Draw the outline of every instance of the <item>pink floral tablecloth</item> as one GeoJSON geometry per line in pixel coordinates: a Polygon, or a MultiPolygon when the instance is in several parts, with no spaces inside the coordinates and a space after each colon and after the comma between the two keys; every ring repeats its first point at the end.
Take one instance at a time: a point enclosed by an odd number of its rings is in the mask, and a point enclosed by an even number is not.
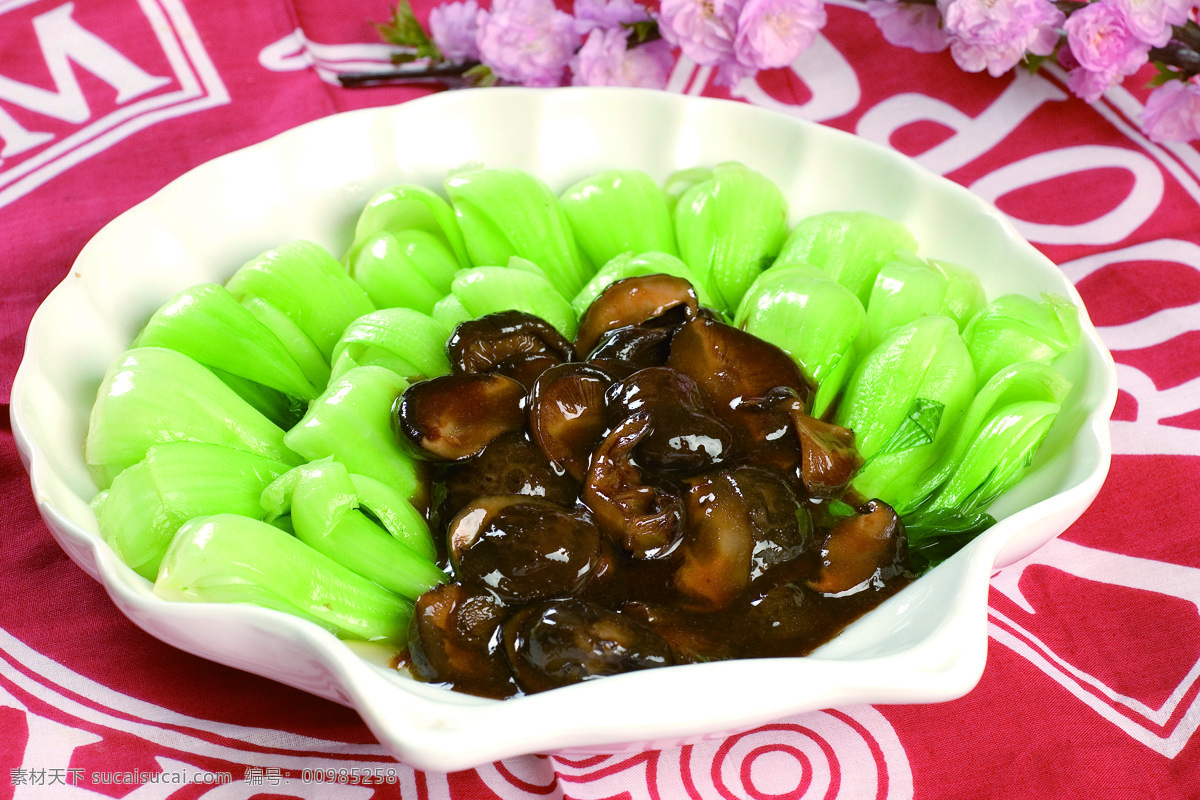
{"type": "MultiPolygon", "coordinates": [[[[454,774],[423,773],[391,759],[352,711],[265,680],[197,659],[150,638],[116,611],[103,590],[60,552],[37,513],[6,417],[0,439],[0,798],[535,798],[1196,798],[1200,788],[1200,516],[1193,505],[1200,490],[1200,153],[1194,145],[1152,144],[1137,131],[1146,80],[1133,79],[1090,106],[1070,96],[1058,67],[998,78],[960,72],[948,54],[922,55],[888,46],[859,3],[834,2],[818,41],[793,64],[726,89],[713,85],[711,70],[680,60],[667,89],[771,107],[889,145],[993,202],[1075,282],[1118,365],[1121,391],[1111,425],[1115,452],[1110,477],[1092,508],[1060,538],[992,579],[988,666],[978,687],[958,701],[928,706],[845,707],[790,717],[747,733],[672,750],[579,759],[529,755],[454,774]]],[[[412,88],[343,89],[337,72],[377,68],[388,58],[371,23],[388,18],[387,0],[0,0],[0,401],[7,404],[30,316],[101,226],[197,164],[313,119],[348,109],[404,102],[429,90],[412,88]]]]}

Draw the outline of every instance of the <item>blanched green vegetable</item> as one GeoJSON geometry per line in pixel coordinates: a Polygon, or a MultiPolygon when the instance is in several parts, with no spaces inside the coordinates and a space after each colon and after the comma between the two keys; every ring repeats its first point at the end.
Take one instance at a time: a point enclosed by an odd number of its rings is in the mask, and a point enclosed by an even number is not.
{"type": "Polygon", "coordinates": [[[746,292],[735,318],[735,325],[781,348],[795,359],[806,377],[818,387],[813,399],[811,415],[822,418],[840,393],[853,369],[867,350],[867,316],[856,296],[825,272],[810,266],[774,266],[761,274],[746,292]]]}
{"type": "Polygon", "coordinates": [[[522,259],[514,259],[508,267],[477,267],[460,272],[453,281],[452,294],[472,318],[509,309],[517,309],[541,318],[552,325],[567,339],[573,339],[578,326],[577,316],[569,301],[556,290],[538,267],[522,259]]]}
{"type": "Polygon", "coordinates": [[[593,265],[605,264],[621,253],[661,252],[673,255],[677,253],[674,229],[663,192],[652,178],[644,172],[636,170],[607,170],[581,180],[564,191],[559,198],[580,249],[593,265]]]}
{"type": "Polygon", "coordinates": [[[457,325],[468,320],[473,319],[473,315],[465,308],[460,300],[454,294],[449,294],[435,305],[431,313],[431,317],[448,330],[453,331],[457,325]]]}
{"type": "Polygon", "coordinates": [[[675,256],[664,252],[651,251],[637,254],[630,252],[617,255],[602,266],[572,301],[572,306],[577,316],[581,317],[588,307],[608,286],[622,279],[660,274],[667,274],[687,280],[695,289],[700,305],[711,308],[713,304],[711,296],[705,285],[690,268],[675,256]]]}
{"type": "Polygon", "coordinates": [[[1065,298],[1045,294],[1041,303],[1021,295],[1006,295],[996,299],[972,318],[963,334],[974,361],[979,387],[1004,367],[1019,361],[1048,363],[1076,345],[1081,334],[1077,308],[1065,298]]]}
{"type": "Polygon", "coordinates": [[[111,367],[99,389],[96,402],[91,411],[84,458],[98,487],[106,489],[121,471],[142,460],[153,445],[171,441],[198,441],[234,447],[294,466],[301,461],[285,443],[283,431],[251,406],[208,370],[187,356],[170,349],[146,347],[130,350],[111,367]]]}
{"type": "Polygon", "coordinates": [[[946,292],[941,307],[941,313],[952,318],[958,323],[960,330],[964,330],[969,320],[987,304],[987,298],[979,277],[975,272],[961,265],[937,259],[928,259],[925,263],[945,275],[947,282],[946,292]]]}
{"type": "Polygon", "coordinates": [[[307,380],[315,386],[322,387],[328,383],[330,372],[330,364],[311,339],[286,313],[267,301],[255,296],[246,296],[241,299],[241,305],[276,336],[301,369],[307,380]]]}
{"type": "Polygon", "coordinates": [[[328,558],[292,536],[264,522],[229,513],[195,518],[181,527],[164,556],[154,588],[156,594],[166,599],[199,602],[247,603],[277,610],[310,620],[342,637],[384,642],[400,646],[406,642],[413,604],[328,558]]]}
{"type": "MultiPolygon", "coordinates": [[[[296,537],[319,552],[351,570],[402,596],[415,600],[420,594],[445,580],[445,575],[430,558],[418,553],[360,511],[358,491],[347,469],[337,461],[325,460],[300,466],[275,481],[263,493],[263,504],[275,515],[290,514],[296,537]]],[[[419,529],[403,531],[408,540],[422,538],[429,543],[423,549],[427,552],[433,549],[427,527],[422,523],[419,529]]]]}
{"type": "Polygon", "coordinates": [[[989,420],[969,447],[954,473],[929,505],[934,509],[948,508],[968,512],[984,509],[1021,478],[1061,408],[1061,404],[1036,401],[1029,401],[1008,406],[989,420]]]}
{"type": "Polygon", "coordinates": [[[554,193],[538,178],[521,170],[503,169],[477,169],[456,174],[446,180],[445,185],[466,242],[472,264],[482,267],[505,265],[513,255],[530,260],[543,269],[547,278],[563,297],[573,297],[582,287],[592,271],[577,245],[565,212],[554,193]]]}
{"type": "Polygon", "coordinates": [[[366,508],[386,531],[415,553],[431,561],[436,561],[437,552],[427,521],[420,511],[394,488],[377,480],[363,475],[351,474],[350,477],[357,495],[360,508],[366,508]]]}
{"type": "Polygon", "coordinates": [[[326,250],[311,242],[297,241],[266,252],[240,267],[225,285],[236,298],[258,297],[284,312],[307,336],[329,362],[333,348],[348,324],[359,317],[376,309],[364,291],[326,250]]]}
{"type": "Polygon", "coordinates": [[[133,343],[132,347],[164,347],[184,353],[199,363],[275,389],[285,394],[306,400],[316,397],[320,389],[307,378],[283,343],[225,288],[215,284],[199,284],[177,294],[165,303],[151,318],[133,343]]]}
{"type": "Polygon", "coordinates": [[[711,179],[713,175],[713,170],[705,167],[693,167],[672,173],[663,184],[663,192],[669,211],[673,217],[679,201],[682,196],[693,187],[698,184],[711,179]]]}
{"type": "Polygon", "coordinates": [[[680,198],[674,212],[675,229],[681,258],[711,290],[720,310],[731,315],[737,308],[744,293],[754,280],[775,258],[787,234],[787,203],[778,187],[766,177],[735,161],[715,166],[710,178],[691,186],[680,198]]]}
{"type": "Polygon", "coordinates": [[[869,212],[829,212],[804,218],[791,231],[779,254],[778,263],[804,262],[821,268],[857,295],[864,306],[868,306],[877,273],[883,265],[894,259],[897,251],[916,252],[917,242],[905,226],[898,222],[869,212]]]}
{"type": "Polygon", "coordinates": [[[361,285],[374,305],[379,308],[406,307],[428,314],[436,302],[447,294],[455,272],[462,267],[453,253],[442,240],[427,232],[413,229],[398,232],[382,231],[369,236],[356,251],[350,266],[351,277],[361,285]]]}
{"type": "Polygon", "coordinates": [[[388,368],[407,380],[412,381],[449,373],[450,365],[444,349],[449,332],[445,327],[428,315],[408,308],[388,308],[366,314],[349,325],[334,350],[332,375],[335,379],[357,366],[372,364],[388,368]]]}
{"type": "Polygon", "coordinates": [[[286,395],[276,390],[242,377],[209,367],[210,371],[231,389],[249,405],[257,410],[281,429],[288,429],[300,419],[307,405],[304,400],[286,395]]]}
{"type": "MultiPolygon", "coordinates": [[[[928,492],[936,491],[931,500],[922,503],[921,511],[952,511],[959,514],[977,513],[1023,477],[1044,437],[1055,420],[1072,385],[1052,367],[1034,362],[1019,362],[994,375],[978,393],[967,414],[951,448],[923,478],[922,488],[928,492]]],[[[915,497],[913,503],[922,502],[922,497],[915,497]]]]}
{"type": "Polygon", "coordinates": [[[289,465],[234,448],[197,442],[177,441],[152,446],[143,460],[120,473],[107,492],[101,494],[93,504],[102,536],[124,562],[144,577],[153,581],[172,537],[181,525],[193,517],[219,513],[231,513],[261,519],[266,515],[259,502],[263,489],[280,475],[288,471],[289,465]]]}
{"type": "Polygon", "coordinates": [[[410,231],[424,232],[438,240],[454,255],[459,267],[470,266],[467,249],[453,209],[442,196],[422,186],[410,183],[391,187],[376,194],[363,209],[356,224],[354,241],[344,260],[349,265],[355,264],[359,254],[378,233],[386,232],[396,235],[410,231]]]}
{"type": "Polygon", "coordinates": [[[995,517],[983,512],[961,514],[951,510],[942,509],[938,510],[925,510],[904,517],[905,531],[909,549],[909,562],[912,572],[918,576],[941,563],[970,543],[973,539],[996,523],[995,517]]]}
{"type": "Polygon", "coordinates": [[[872,347],[882,341],[891,330],[923,316],[938,315],[951,317],[962,331],[971,317],[984,307],[986,298],[978,277],[965,268],[946,262],[933,260],[927,261],[912,253],[900,252],[895,259],[883,265],[876,277],[867,308],[868,325],[872,347]]]}
{"type": "Polygon", "coordinates": [[[401,495],[422,508],[428,498],[428,478],[423,468],[401,450],[392,431],[391,418],[392,405],[409,383],[391,370],[379,366],[367,365],[352,369],[331,383],[320,397],[312,403],[304,419],[287,433],[285,439],[289,447],[311,462],[329,457],[345,465],[351,473],[368,476],[395,488],[401,495]]]}
{"type": "MultiPolygon", "coordinates": [[[[919,505],[947,481],[959,468],[967,452],[989,422],[1009,414],[1008,408],[1028,402],[1049,403],[1060,407],[1070,388],[1070,382],[1053,368],[1033,361],[1019,361],[992,376],[976,394],[953,437],[953,442],[921,478],[911,501],[912,506],[919,505]]],[[[903,513],[909,509],[899,509],[903,513]]]]}
{"type": "Polygon", "coordinates": [[[836,415],[837,424],[854,430],[857,449],[866,461],[851,485],[865,497],[880,499],[896,508],[907,507],[919,477],[938,457],[974,395],[975,377],[971,359],[952,319],[930,315],[899,328],[863,358],[848,383],[836,415]]]}

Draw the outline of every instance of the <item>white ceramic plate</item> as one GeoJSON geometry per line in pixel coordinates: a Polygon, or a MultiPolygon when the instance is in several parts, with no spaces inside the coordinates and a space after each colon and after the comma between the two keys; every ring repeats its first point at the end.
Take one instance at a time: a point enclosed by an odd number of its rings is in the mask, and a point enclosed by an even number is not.
{"type": "Polygon", "coordinates": [[[987,595],[990,574],[1060,534],[1094,500],[1111,461],[1107,422],[1117,394],[1113,362],[1084,314],[1084,340],[1062,367],[1075,386],[1031,476],[995,505],[999,525],[808,658],[746,660],[648,670],[506,701],[480,700],[409,680],[307,622],[259,608],[164,602],[100,540],[88,503],[96,491],[81,458],[88,416],[104,371],[166,297],[199,281],[224,281],[244,260],[294,238],[312,239],[339,254],[348,246],[358,212],[377,189],[408,181],[438,188],[449,170],[473,163],[530,169],[557,190],[604,167],[641,168],[660,180],[677,169],[737,159],[775,179],[789,200],[792,219],[829,209],[867,209],[905,222],[927,255],[970,266],[981,275],[988,294],[1053,292],[1081,302],[1058,269],[1018,236],[1000,213],[962,188],[923,170],[901,156],[850,135],[744,104],[633,90],[575,89],[493,89],[445,93],[395,107],[358,111],[322,119],[198,167],[106,226],[83,250],[68,278],[53,291],[34,317],[13,391],[11,418],[41,512],[66,554],[104,585],[121,611],[148,632],[180,648],[353,706],[396,757],[423,769],[457,770],[518,753],[661,747],[749,727],[801,711],[858,703],[926,703],[955,698],[971,690],[983,672],[987,639],[987,595]]]}

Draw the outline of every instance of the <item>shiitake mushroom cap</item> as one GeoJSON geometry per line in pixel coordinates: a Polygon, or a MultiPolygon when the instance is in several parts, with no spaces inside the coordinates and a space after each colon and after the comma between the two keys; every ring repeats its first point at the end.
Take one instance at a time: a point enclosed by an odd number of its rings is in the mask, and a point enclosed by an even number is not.
{"type": "Polygon", "coordinates": [[[637,462],[653,470],[695,471],[715,466],[728,458],[735,442],[730,428],[713,415],[706,397],[694,379],[680,371],[664,366],[643,369],[610,386],[605,399],[605,407],[610,425],[615,425],[636,414],[643,414],[649,417],[649,429],[634,450],[637,462]]]}
{"type": "Polygon", "coordinates": [[[505,310],[463,322],[456,326],[445,346],[453,374],[499,373],[513,378],[530,388],[540,373],[553,365],[575,360],[575,348],[557,329],[541,318],[518,310],[505,310]]]}
{"type": "Polygon", "coordinates": [[[665,365],[670,353],[670,343],[677,327],[667,326],[630,325],[613,329],[603,335],[599,342],[587,355],[587,362],[604,367],[624,377],[643,368],[665,365]]]}
{"type": "Polygon", "coordinates": [[[809,587],[824,594],[841,595],[859,592],[872,588],[882,588],[885,582],[905,573],[907,561],[907,541],[902,520],[892,507],[876,498],[861,505],[856,514],[839,520],[825,538],[821,552],[821,561],[818,574],[807,582],[809,587]]]}
{"type": "Polygon", "coordinates": [[[572,362],[551,367],[538,378],[530,392],[528,406],[530,436],[554,468],[565,472],[579,482],[584,480],[595,448],[603,438],[607,427],[604,396],[617,377],[612,372],[600,366],[583,362],[572,362]]]}
{"type": "Polygon", "coordinates": [[[668,643],[643,621],[583,599],[571,598],[542,602],[517,612],[506,621],[503,630],[504,650],[518,684],[527,692],[538,692],[604,676],[670,665],[674,661],[668,643]]]}
{"type": "Polygon", "coordinates": [[[504,433],[523,430],[525,414],[523,406],[526,390],[518,381],[499,374],[486,373],[441,376],[409,385],[393,405],[394,424],[399,441],[418,457],[438,461],[458,461],[478,456],[489,443],[504,433]]]}
{"type": "Polygon", "coordinates": [[[490,495],[522,495],[544,499],[569,508],[574,507],[580,490],[580,481],[551,464],[540,447],[521,431],[511,431],[494,438],[476,457],[441,466],[438,472],[438,480],[441,490],[436,511],[443,525],[453,518],[463,506],[478,497],[490,495]]]}
{"type": "Polygon", "coordinates": [[[772,390],[782,386],[791,389],[804,401],[808,399],[810,388],[795,362],[786,352],[774,345],[737,328],[707,316],[698,315],[680,326],[673,337],[667,365],[687,374],[697,381],[706,393],[715,412],[722,417],[733,416],[746,403],[763,398],[772,390]]]}
{"type": "Polygon", "coordinates": [[[815,566],[812,519],[785,480],[773,471],[754,466],[743,466],[702,474],[688,481],[688,491],[685,498],[687,527],[679,549],[681,563],[674,575],[674,583],[686,608],[708,612],[725,609],[744,594],[753,582],[778,574],[782,569],[800,579],[809,575],[815,566]]]}
{"type": "Polygon", "coordinates": [[[678,544],[683,532],[683,507],[681,498],[668,487],[646,483],[638,466],[632,461],[632,451],[652,428],[647,414],[634,414],[614,427],[594,452],[580,499],[591,511],[601,531],[626,552],[636,558],[661,558],[667,556],[678,544]]]}
{"type": "Polygon", "coordinates": [[[711,317],[699,315],[680,326],[673,337],[667,365],[693,377],[709,399],[714,414],[733,429],[738,441],[737,457],[745,461],[769,465],[787,475],[799,468],[800,457],[789,411],[765,400],[782,390],[790,393],[806,404],[812,391],[790,355],[774,345],[711,317]]]}
{"type": "Polygon", "coordinates": [[[516,687],[506,659],[499,657],[500,627],[510,612],[491,591],[450,582],[433,588],[417,599],[410,623],[407,665],[412,676],[424,681],[448,683],[455,689],[480,696],[502,698],[513,694],[516,687]]]}
{"type": "MultiPolygon", "coordinates": [[[[673,309],[678,309],[683,319],[690,319],[697,313],[699,306],[696,292],[688,280],[662,273],[652,275],[627,278],[613,282],[591,303],[581,318],[575,341],[576,350],[581,353],[591,353],[604,335],[612,330],[633,325],[642,325],[662,317],[673,309]]],[[[678,317],[670,320],[672,326],[680,321],[678,317]]]]}
{"type": "Polygon", "coordinates": [[[451,562],[456,579],[466,584],[483,587],[493,592],[505,602],[520,603],[575,594],[586,585],[602,562],[599,531],[589,515],[579,510],[569,510],[545,500],[518,495],[480,497],[464,506],[450,523],[447,532],[451,562]]]}

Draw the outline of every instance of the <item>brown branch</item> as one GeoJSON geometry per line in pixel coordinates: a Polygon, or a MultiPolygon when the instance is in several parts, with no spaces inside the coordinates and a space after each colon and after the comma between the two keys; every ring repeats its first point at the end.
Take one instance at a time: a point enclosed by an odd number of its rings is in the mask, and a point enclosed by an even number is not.
{"type": "Polygon", "coordinates": [[[1149,51],[1149,57],[1151,61],[1160,63],[1170,67],[1174,67],[1189,77],[1200,73],[1200,53],[1181,42],[1173,40],[1161,48],[1154,48],[1149,51]]]}
{"type": "Polygon", "coordinates": [[[466,83],[465,73],[474,67],[478,66],[478,62],[470,62],[459,65],[444,63],[437,64],[407,65],[393,69],[375,72],[342,73],[336,77],[343,87],[350,88],[367,87],[377,85],[417,85],[438,84],[452,86],[466,83]]]}

